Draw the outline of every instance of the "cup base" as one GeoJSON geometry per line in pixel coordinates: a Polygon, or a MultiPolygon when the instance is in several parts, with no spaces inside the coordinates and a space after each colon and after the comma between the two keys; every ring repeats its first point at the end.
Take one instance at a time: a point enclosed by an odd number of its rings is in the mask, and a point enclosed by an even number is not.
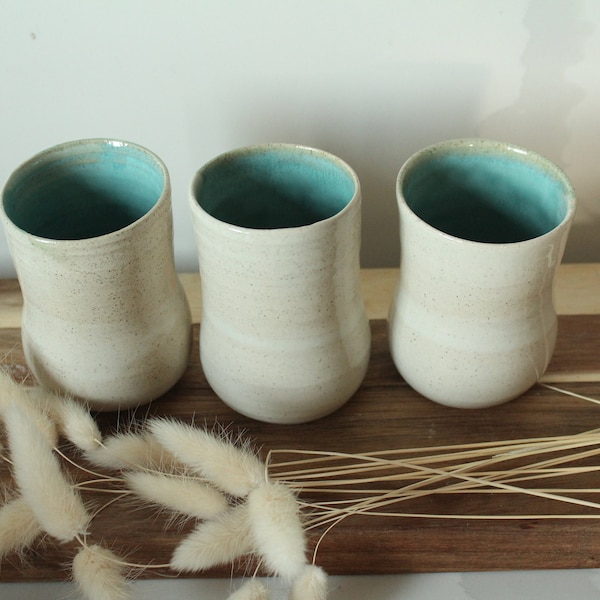
{"type": "Polygon", "coordinates": [[[225,380],[218,375],[213,377],[209,369],[204,368],[208,383],[219,398],[230,408],[243,415],[258,421],[274,424],[291,425],[307,423],[328,416],[344,406],[359,389],[366,374],[369,358],[368,354],[362,364],[346,372],[343,376],[316,386],[308,385],[302,389],[276,390],[266,387],[252,386],[229,379],[225,380]]]}

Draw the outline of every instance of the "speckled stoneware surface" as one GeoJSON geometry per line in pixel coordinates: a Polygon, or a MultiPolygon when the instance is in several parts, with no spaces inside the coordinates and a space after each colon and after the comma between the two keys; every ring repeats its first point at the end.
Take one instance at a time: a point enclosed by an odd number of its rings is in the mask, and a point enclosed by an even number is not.
{"type": "Polygon", "coordinates": [[[99,139],[70,142],[42,152],[17,169],[9,179],[3,191],[2,219],[24,298],[22,337],[27,361],[36,378],[47,387],[66,391],[89,402],[95,409],[109,410],[147,403],[164,393],[180,378],[188,363],[191,340],[191,319],[187,301],[174,269],[170,181],[166,166],[149,151],[131,143],[99,139]]]}
{"type": "Polygon", "coordinates": [[[404,164],[397,178],[397,195],[400,217],[401,261],[400,278],[389,316],[390,345],[394,363],[408,383],[425,396],[444,405],[466,408],[487,407],[509,401],[530,388],[545,371],[554,349],[558,325],[552,298],[553,276],[562,256],[575,208],[574,192],[567,178],[557,167],[539,155],[520,148],[488,140],[450,140],[421,150],[404,164]]]}
{"type": "Polygon", "coordinates": [[[216,158],[201,169],[192,182],[191,207],[198,248],[203,300],[203,311],[200,335],[200,355],[206,378],[219,397],[237,411],[258,420],[276,423],[298,423],[317,419],[339,408],[352,396],[364,378],[370,354],[370,330],[359,288],[359,262],[361,203],[359,183],[353,171],[339,159],[319,150],[284,144],[272,144],[236,150],[216,158]]]}

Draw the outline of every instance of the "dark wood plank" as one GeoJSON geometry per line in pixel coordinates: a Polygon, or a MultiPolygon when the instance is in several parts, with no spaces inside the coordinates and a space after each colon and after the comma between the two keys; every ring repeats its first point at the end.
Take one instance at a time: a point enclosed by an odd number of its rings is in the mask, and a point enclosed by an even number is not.
{"type": "Polygon", "coordinates": [[[548,371],[556,381],[570,377],[575,373],[588,374],[583,380],[600,380],[600,315],[561,315],[559,319],[559,331],[556,348],[548,371]]]}
{"type": "MultiPolygon", "coordinates": [[[[125,415],[105,414],[96,417],[107,433],[152,416],[168,415],[189,422],[226,425],[252,439],[264,455],[270,449],[288,448],[359,453],[396,448],[408,448],[579,433],[593,427],[600,415],[600,407],[538,386],[508,405],[484,410],[466,411],[439,406],[419,396],[402,381],[389,356],[385,321],[373,321],[373,351],[369,371],[362,387],[348,404],[331,416],[312,423],[295,426],[266,425],[238,415],[222,403],[209,388],[201,370],[197,347],[198,326],[189,369],[179,383],[160,400],[125,415]]],[[[320,546],[317,562],[332,574],[346,574],[600,567],[600,520],[478,520],[474,518],[455,520],[409,517],[362,516],[351,516],[329,532],[320,546]]],[[[170,527],[166,518],[151,510],[142,510],[128,502],[115,503],[95,518],[90,541],[102,542],[134,563],[165,563],[191,523],[170,527]]],[[[561,506],[557,510],[551,502],[527,497],[488,494],[436,495],[403,504],[402,509],[409,513],[486,514],[529,514],[555,510],[570,511],[577,509],[561,506]]],[[[598,368],[597,341],[600,337],[600,317],[578,316],[560,318],[560,336],[552,367],[554,372],[595,372],[598,368]]],[[[10,555],[0,563],[0,581],[65,579],[75,547],[44,540],[22,558],[10,555]]],[[[0,353],[16,379],[29,381],[17,329],[0,330],[0,353]]],[[[232,567],[227,565],[206,574],[212,576],[243,574],[254,566],[246,560],[232,567]]],[[[600,382],[569,383],[567,388],[600,398],[600,382]]],[[[8,465],[0,465],[0,479],[4,485],[12,486],[8,465]]],[[[86,493],[86,500],[101,505],[106,502],[106,495],[86,493]]],[[[311,531],[311,548],[323,530],[311,531]]],[[[588,485],[596,487],[595,476],[588,476],[588,485]]],[[[71,468],[73,478],[87,478],[71,468]]],[[[149,571],[141,576],[156,576],[157,572],[149,571]]]]}

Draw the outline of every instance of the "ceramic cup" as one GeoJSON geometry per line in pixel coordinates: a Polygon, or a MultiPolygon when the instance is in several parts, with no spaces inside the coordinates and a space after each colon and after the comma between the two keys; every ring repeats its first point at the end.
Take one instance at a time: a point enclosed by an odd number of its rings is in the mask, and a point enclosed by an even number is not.
{"type": "Polygon", "coordinates": [[[167,391],[180,378],[187,366],[191,344],[191,322],[188,304],[174,268],[170,182],[166,167],[158,157],[138,145],[120,141],[93,139],[70,142],[49,149],[28,160],[11,175],[3,191],[1,216],[24,298],[22,337],[26,359],[37,380],[46,387],[66,392],[88,401],[93,408],[100,410],[125,408],[149,402],[167,391]]]}
{"type": "Polygon", "coordinates": [[[552,295],[554,274],[562,256],[575,208],[574,192],[565,175],[547,159],[527,150],[491,140],[449,140],[421,150],[404,164],[397,178],[397,196],[400,219],[401,257],[400,277],[389,314],[390,350],[399,372],[412,387],[426,397],[444,405],[466,408],[488,407],[506,402],[525,392],[543,375],[556,345],[557,321],[552,295]]]}
{"type": "Polygon", "coordinates": [[[354,394],[364,378],[370,353],[370,329],[359,287],[359,260],[361,205],[359,182],[351,168],[338,158],[319,150],[288,144],[269,144],[238,149],[218,157],[199,170],[191,186],[191,207],[199,256],[203,306],[200,334],[200,357],[207,380],[218,396],[236,411],[261,421],[277,423],[299,423],[316,419],[337,410],[354,394]]]}

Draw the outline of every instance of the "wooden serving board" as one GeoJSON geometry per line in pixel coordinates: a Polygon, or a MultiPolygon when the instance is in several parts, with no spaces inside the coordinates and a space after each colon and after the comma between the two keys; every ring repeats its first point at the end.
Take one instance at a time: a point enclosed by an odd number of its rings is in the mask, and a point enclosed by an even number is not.
{"type": "MultiPolygon", "coordinates": [[[[102,428],[109,432],[135,419],[166,415],[188,422],[228,425],[232,431],[241,431],[265,453],[270,449],[288,448],[359,453],[382,450],[572,434],[592,429],[600,423],[600,407],[537,385],[524,396],[508,404],[491,409],[467,411],[439,406],[419,396],[402,381],[389,356],[385,320],[371,320],[373,335],[372,357],[367,377],[355,397],[333,415],[312,423],[294,426],[267,425],[240,416],[224,405],[213,393],[202,374],[198,353],[199,324],[194,326],[194,349],[188,370],[179,383],[160,400],[131,414],[105,414],[97,416],[102,428]]],[[[600,567],[600,519],[499,520],[467,518],[479,514],[534,514],[555,510],[548,500],[501,494],[454,494],[429,497],[405,503],[402,510],[417,513],[453,513],[467,516],[456,520],[414,517],[356,516],[347,518],[329,532],[320,545],[316,561],[331,574],[380,574],[391,573],[600,567]]],[[[90,539],[104,544],[134,563],[167,563],[174,548],[193,524],[173,524],[153,510],[142,510],[127,502],[117,502],[96,516],[90,539]]],[[[560,316],[558,346],[546,379],[573,391],[600,398],[599,364],[600,315],[560,316]],[[577,372],[577,381],[568,380],[577,372]]],[[[0,581],[61,580],[69,576],[69,563],[76,547],[45,540],[22,557],[8,556],[0,564],[0,581]]],[[[0,330],[0,354],[18,379],[27,375],[18,328],[4,328],[0,330]]],[[[210,576],[244,575],[253,566],[245,562],[209,571],[210,576]]],[[[11,486],[9,467],[0,465],[1,484],[11,486]]],[[[107,497],[87,494],[85,499],[103,505],[107,497]]],[[[586,485],[597,488],[597,476],[591,474],[586,485]]],[[[311,532],[310,543],[312,548],[322,529],[311,532]]],[[[155,577],[164,572],[150,571],[141,576],[155,577]]],[[[600,495],[590,494],[587,499],[600,501],[600,495]]],[[[561,512],[581,509],[560,507],[561,512]]]]}

